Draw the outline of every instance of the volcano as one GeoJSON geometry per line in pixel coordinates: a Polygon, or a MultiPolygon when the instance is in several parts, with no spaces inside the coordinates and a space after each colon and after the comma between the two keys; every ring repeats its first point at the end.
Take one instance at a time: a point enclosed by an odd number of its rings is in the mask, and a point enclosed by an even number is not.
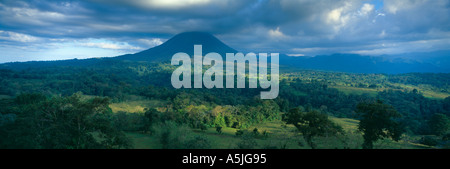
{"type": "Polygon", "coordinates": [[[176,35],[164,43],[160,45],[143,51],[138,53],[133,54],[129,54],[115,57],[115,59],[135,61],[165,62],[170,61],[173,55],[179,52],[183,52],[189,54],[192,58],[194,51],[194,45],[202,45],[203,54],[214,52],[221,54],[223,57],[227,53],[236,53],[236,50],[228,46],[214,36],[208,33],[202,32],[184,32],[176,35]]]}

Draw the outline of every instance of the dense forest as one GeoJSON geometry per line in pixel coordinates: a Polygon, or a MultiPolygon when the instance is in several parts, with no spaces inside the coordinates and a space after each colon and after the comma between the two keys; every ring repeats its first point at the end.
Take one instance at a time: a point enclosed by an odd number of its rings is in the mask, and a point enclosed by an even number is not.
{"type": "MultiPolygon", "coordinates": [[[[261,135],[268,135],[251,126],[273,121],[286,121],[285,114],[293,111],[303,117],[326,115],[332,117],[362,120],[357,108],[359,104],[381,102],[392,107],[400,115],[393,118],[405,135],[433,135],[432,142],[448,139],[450,108],[450,74],[416,73],[390,75],[380,74],[362,74],[281,68],[280,92],[278,98],[271,100],[259,100],[260,89],[174,89],[170,83],[170,77],[174,67],[166,63],[133,62],[114,60],[106,60],[92,65],[74,66],[69,64],[61,66],[45,66],[30,68],[0,69],[0,131],[1,137],[0,148],[133,148],[132,141],[124,134],[128,132],[141,132],[149,135],[158,134],[163,148],[208,148],[208,139],[203,137],[195,137],[176,144],[176,140],[170,139],[173,134],[167,129],[184,126],[190,129],[203,131],[213,127],[219,134],[224,127],[237,129],[236,135],[246,135],[241,132],[249,130],[261,135]],[[122,111],[113,113],[110,104],[140,100],[158,100],[158,105],[144,105],[145,109],[138,113],[122,111]],[[433,95],[439,97],[430,97],[425,94],[433,95]],[[307,112],[304,116],[299,112],[307,112]]],[[[242,142],[239,148],[248,148],[249,140],[242,142]]],[[[313,141],[306,139],[310,147],[314,147],[313,141]]],[[[420,138],[429,142],[430,137],[420,138]]],[[[325,119],[324,124],[331,125],[325,119]]]]}

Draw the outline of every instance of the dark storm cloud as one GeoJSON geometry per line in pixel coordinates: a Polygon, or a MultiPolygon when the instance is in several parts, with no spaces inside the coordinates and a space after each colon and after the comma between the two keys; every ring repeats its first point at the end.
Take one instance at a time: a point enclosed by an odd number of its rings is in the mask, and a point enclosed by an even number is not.
{"type": "Polygon", "coordinates": [[[67,47],[74,46],[107,49],[130,54],[159,44],[177,33],[188,31],[205,31],[214,34],[231,46],[244,52],[274,52],[311,55],[328,53],[345,52],[368,54],[401,53],[413,48],[419,51],[449,49],[450,43],[450,6],[447,0],[407,0],[403,1],[385,0],[240,0],[133,0],[129,1],[113,0],[65,1],[40,0],[36,1],[18,1],[6,0],[0,2],[0,49],[14,48],[19,49],[51,49],[62,46],[67,47]]]}
{"type": "Polygon", "coordinates": [[[174,8],[150,4],[146,5],[144,1],[110,1],[94,0],[80,2],[42,1],[19,2],[13,1],[7,1],[2,7],[2,17],[4,21],[2,25],[11,30],[21,31],[42,36],[54,37],[63,35],[68,37],[85,36],[93,37],[98,36],[140,36],[144,33],[157,34],[157,35],[166,34],[172,35],[179,32],[196,30],[217,33],[228,33],[250,27],[259,26],[275,27],[287,22],[295,21],[310,15],[310,9],[321,9],[313,6],[311,2],[305,5],[301,5],[296,8],[284,7],[277,1],[244,1],[238,0],[218,1],[201,3],[182,6],[174,8]]]}

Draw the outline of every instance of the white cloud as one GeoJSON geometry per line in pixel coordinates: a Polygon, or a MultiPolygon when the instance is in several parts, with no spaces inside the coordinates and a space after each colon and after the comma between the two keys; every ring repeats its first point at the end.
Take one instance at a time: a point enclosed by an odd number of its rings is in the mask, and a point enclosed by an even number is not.
{"type": "Polygon", "coordinates": [[[386,37],[386,32],[387,31],[383,30],[382,31],[379,35],[379,37],[383,38],[386,37]]]}
{"type": "Polygon", "coordinates": [[[280,27],[276,27],[278,28],[274,30],[272,29],[270,29],[268,33],[269,33],[269,36],[276,39],[280,39],[287,38],[287,37],[284,33],[280,31],[280,27]]]}
{"type": "MultiPolygon", "coordinates": [[[[378,2],[370,0],[243,0],[146,0],[93,0],[80,2],[74,1],[68,3],[44,0],[38,1],[0,1],[0,29],[14,32],[0,31],[0,44],[16,45],[25,48],[34,45],[39,48],[59,47],[54,45],[66,43],[83,49],[108,51],[112,53],[121,52],[129,53],[159,45],[174,34],[186,31],[205,31],[216,35],[227,44],[239,50],[255,52],[273,52],[311,55],[316,54],[356,51],[371,53],[390,53],[413,47],[408,43],[400,43],[396,46],[388,46],[394,42],[401,42],[440,39],[450,39],[449,0],[379,0],[378,2]],[[369,46],[382,43],[386,46],[369,46]]],[[[447,42],[416,43],[417,49],[440,49],[449,50],[447,42]]]]}
{"type": "Polygon", "coordinates": [[[355,19],[354,15],[356,14],[355,7],[355,5],[349,2],[346,3],[344,3],[341,7],[335,8],[325,13],[325,20],[324,18],[325,23],[331,26],[332,30],[336,33],[340,31],[343,27],[347,26],[350,21],[355,19]]]}
{"type": "Polygon", "coordinates": [[[126,1],[118,0],[95,0],[97,1],[107,3],[111,3],[123,4],[141,8],[150,9],[154,9],[173,10],[192,7],[204,6],[209,5],[214,3],[217,4],[219,3],[226,4],[225,0],[216,1],[208,0],[130,0],[126,1]]]}
{"type": "Polygon", "coordinates": [[[288,56],[295,57],[301,57],[306,55],[304,54],[287,54],[288,56]]]}
{"type": "Polygon", "coordinates": [[[106,49],[121,50],[142,50],[142,48],[140,47],[133,46],[125,42],[116,42],[106,41],[101,39],[95,40],[89,39],[88,42],[85,42],[79,43],[80,46],[89,47],[106,49]]]}
{"type": "Polygon", "coordinates": [[[26,24],[27,25],[47,25],[51,22],[58,21],[62,21],[67,18],[66,17],[66,16],[60,13],[53,11],[42,11],[34,8],[24,7],[10,7],[3,5],[0,4],[0,16],[4,17],[5,21],[9,22],[26,24]]]}
{"type": "Polygon", "coordinates": [[[200,5],[204,5],[210,3],[210,0],[136,0],[135,2],[140,5],[146,6],[148,7],[165,8],[176,9],[191,6],[200,5]]]}
{"type": "Polygon", "coordinates": [[[450,45],[450,39],[440,39],[438,40],[419,40],[415,41],[395,42],[382,42],[378,44],[366,46],[365,49],[355,50],[349,50],[348,53],[353,53],[367,55],[373,55],[394,54],[398,54],[414,52],[429,52],[439,50],[448,50],[448,46],[450,45]]]}
{"type": "Polygon", "coordinates": [[[143,43],[149,47],[152,47],[157,46],[162,44],[164,42],[159,38],[155,38],[151,39],[138,39],[139,42],[143,43]]]}
{"type": "Polygon", "coordinates": [[[339,22],[341,18],[341,14],[343,10],[343,8],[339,8],[335,9],[329,12],[327,16],[327,22],[331,23],[335,23],[339,22]]]}
{"type": "Polygon", "coordinates": [[[307,53],[311,52],[315,52],[326,49],[327,48],[317,47],[312,47],[310,48],[293,48],[292,51],[307,53]]]}
{"type": "Polygon", "coordinates": [[[394,14],[395,14],[400,11],[409,10],[416,8],[424,7],[427,3],[434,1],[438,2],[439,0],[398,0],[384,0],[384,6],[387,12],[394,14]]]}
{"type": "Polygon", "coordinates": [[[366,4],[368,3],[364,4],[360,11],[360,14],[365,16],[366,15],[367,15],[373,11],[374,9],[374,5],[372,4],[366,4]]]}
{"type": "Polygon", "coordinates": [[[5,40],[21,42],[34,42],[40,39],[37,37],[25,34],[13,32],[8,31],[4,31],[0,30],[0,39],[5,40]]]}

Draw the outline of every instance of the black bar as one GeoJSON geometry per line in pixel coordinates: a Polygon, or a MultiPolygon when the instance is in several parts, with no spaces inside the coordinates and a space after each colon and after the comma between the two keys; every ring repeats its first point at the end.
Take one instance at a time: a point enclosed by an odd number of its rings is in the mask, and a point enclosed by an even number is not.
{"type": "Polygon", "coordinates": [[[64,166],[80,167],[84,168],[88,166],[90,168],[96,165],[103,168],[106,166],[118,167],[116,166],[129,166],[125,168],[129,168],[196,168],[279,168],[283,166],[298,166],[296,168],[311,168],[310,165],[318,167],[333,166],[343,166],[354,165],[366,168],[360,165],[375,167],[373,166],[385,167],[392,164],[405,165],[414,165],[420,163],[430,165],[443,164],[447,162],[449,150],[341,150],[239,150],[235,149],[215,150],[164,150],[158,149],[156,150],[0,150],[4,157],[6,157],[1,160],[5,162],[17,160],[27,162],[22,164],[34,164],[37,166],[45,166],[55,164],[66,164],[64,166]],[[183,158],[190,156],[215,156],[214,164],[208,163],[183,163],[183,158]],[[236,159],[244,157],[247,160],[238,162],[236,159]],[[266,159],[264,163],[260,155],[266,159]],[[260,157],[257,162],[256,157],[260,157]]]}

